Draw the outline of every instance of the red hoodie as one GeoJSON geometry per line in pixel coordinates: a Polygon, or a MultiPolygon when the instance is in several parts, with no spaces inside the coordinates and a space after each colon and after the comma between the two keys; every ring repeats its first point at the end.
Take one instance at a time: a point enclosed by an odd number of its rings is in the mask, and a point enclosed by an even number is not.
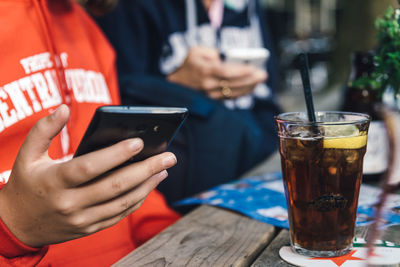
{"type": "MultiPolygon", "coordinates": [[[[115,55],[113,50],[93,21],[89,17],[78,5],[67,0],[0,0],[0,90],[0,187],[6,183],[19,148],[30,128],[41,118],[57,108],[62,102],[70,106],[71,116],[66,128],[55,138],[49,150],[50,156],[54,159],[68,160],[76,148],[96,108],[103,104],[119,104],[118,87],[114,63],[115,55]]],[[[0,266],[90,266],[109,266],[151,237],[178,219],[178,215],[168,208],[163,198],[157,191],[153,191],[139,210],[112,227],[94,234],[90,236],[43,248],[31,248],[20,242],[0,220],[0,266]]]]}

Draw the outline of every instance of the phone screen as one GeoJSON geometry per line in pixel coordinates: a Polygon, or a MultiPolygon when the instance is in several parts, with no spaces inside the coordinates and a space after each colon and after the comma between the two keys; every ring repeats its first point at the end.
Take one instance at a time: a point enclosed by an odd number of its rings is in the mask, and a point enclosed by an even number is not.
{"type": "Polygon", "coordinates": [[[268,49],[264,48],[235,48],[233,49],[229,49],[225,52],[224,56],[225,58],[225,62],[232,63],[250,64],[258,68],[264,68],[267,61],[270,55],[270,53],[268,49]]]}

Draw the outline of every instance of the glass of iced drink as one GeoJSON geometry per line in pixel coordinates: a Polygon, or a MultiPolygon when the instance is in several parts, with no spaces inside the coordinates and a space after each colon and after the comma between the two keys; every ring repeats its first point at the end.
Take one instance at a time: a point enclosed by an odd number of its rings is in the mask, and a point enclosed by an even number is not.
{"type": "Polygon", "coordinates": [[[285,193],[288,208],[290,237],[292,249],[303,255],[319,257],[331,257],[343,255],[351,251],[354,233],[358,198],[362,175],[363,157],[366,151],[367,135],[370,119],[368,115],[358,113],[340,112],[316,112],[316,123],[309,123],[306,113],[297,112],[280,114],[275,119],[278,129],[280,154],[285,193]]]}

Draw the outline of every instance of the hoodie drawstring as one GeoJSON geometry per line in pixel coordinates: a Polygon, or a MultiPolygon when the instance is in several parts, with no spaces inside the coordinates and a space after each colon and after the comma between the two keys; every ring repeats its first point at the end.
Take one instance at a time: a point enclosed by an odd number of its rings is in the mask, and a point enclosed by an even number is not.
{"type": "MultiPolygon", "coordinates": [[[[60,58],[57,50],[55,45],[53,41],[54,40],[50,30],[49,23],[46,17],[45,12],[43,6],[47,0],[34,0],[34,5],[39,18],[40,23],[42,28],[46,44],[50,52],[51,59],[55,65],[54,69],[56,73],[56,77],[60,94],[62,99],[62,103],[67,104],[71,109],[71,103],[72,101],[70,93],[68,89],[66,80],[65,75],[65,71],[64,66],[60,58]]],[[[69,143],[67,151],[63,150],[64,156],[68,155],[71,151],[71,146],[69,137],[67,141],[69,143]]],[[[70,132],[69,128],[71,127],[71,120],[69,120],[66,127],[67,135],[70,136],[70,132]]]]}
{"type": "Polygon", "coordinates": [[[55,65],[55,68],[57,80],[59,86],[62,99],[62,102],[70,106],[71,102],[69,90],[68,90],[65,76],[65,72],[64,67],[57,52],[56,48],[54,44],[50,29],[49,28],[49,24],[46,18],[42,5],[41,0],[34,0],[35,8],[39,17],[40,21],[43,31],[46,43],[50,52],[53,61],[55,65]]]}

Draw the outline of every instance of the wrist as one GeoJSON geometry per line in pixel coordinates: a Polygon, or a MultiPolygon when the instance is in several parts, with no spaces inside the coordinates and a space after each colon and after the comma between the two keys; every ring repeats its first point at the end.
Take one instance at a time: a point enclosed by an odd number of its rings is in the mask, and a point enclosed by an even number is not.
{"type": "Polygon", "coordinates": [[[0,209],[0,255],[10,258],[20,256],[31,253],[41,252],[45,253],[48,247],[43,247],[37,248],[31,247],[25,244],[21,241],[15,236],[7,225],[4,219],[7,215],[8,211],[7,210],[8,204],[4,196],[4,189],[0,185],[0,204],[1,202],[0,209]]]}
{"type": "MultiPolygon", "coordinates": [[[[32,252],[31,250],[32,248],[35,252],[37,249],[28,245],[22,237],[24,236],[22,232],[19,229],[22,228],[18,226],[18,222],[25,221],[20,219],[23,217],[23,212],[14,210],[20,205],[7,197],[6,188],[0,189],[0,233],[0,242],[3,243],[3,239],[8,240],[7,242],[14,244],[16,247],[10,245],[11,248],[16,249],[20,252],[26,251],[28,253],[32,252]]],[[[0,246],[4,246],[2,244],[0,246]]]]}
{"type": "Polygon", "coordinates": [[[24,244],[15,236],[13,234],[4,223],[0,218],[0,255],[9,258],[20,256],[41,251],[42,250],[47,250],[47,247],[34,248],[24,244]]]}

